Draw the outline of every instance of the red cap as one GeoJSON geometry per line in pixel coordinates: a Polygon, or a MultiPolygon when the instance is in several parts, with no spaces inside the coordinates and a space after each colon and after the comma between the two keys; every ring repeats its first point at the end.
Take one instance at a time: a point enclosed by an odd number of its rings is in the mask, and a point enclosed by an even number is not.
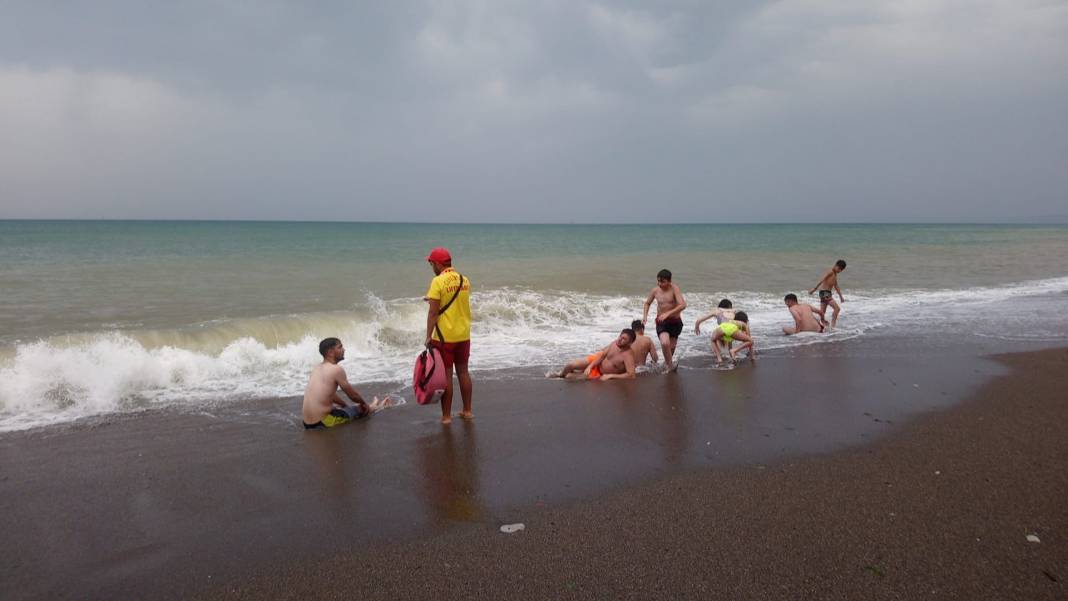
{"type": "Polygon", "coordinates": [[[448,250],[443,247],[438,247],[433,249],[427,257],[427,260],[432,262],[443,263],[447,261],[451,261],[451,256],[448,250]]]}

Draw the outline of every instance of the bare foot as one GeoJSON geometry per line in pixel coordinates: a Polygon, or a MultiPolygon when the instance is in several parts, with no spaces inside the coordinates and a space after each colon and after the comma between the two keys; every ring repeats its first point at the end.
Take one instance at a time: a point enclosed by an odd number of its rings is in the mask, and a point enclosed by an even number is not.
{"type": "Polygon", "coordinates": [[[443,416],[441,419],[441,424],[446,425],[447,425],[451,424],[452,420],[451,416],[443,416]]]}
{"type": "Polygon", "coordinates": [[[459,414],[459,417],[465,420],[473,420],[474,418],[473,412],[469,411],[464,411],[459,414]]]}

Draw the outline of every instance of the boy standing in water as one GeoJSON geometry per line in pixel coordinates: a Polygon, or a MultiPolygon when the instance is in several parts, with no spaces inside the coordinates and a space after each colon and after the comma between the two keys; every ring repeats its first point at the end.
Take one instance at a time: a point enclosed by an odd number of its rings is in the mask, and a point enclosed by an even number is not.
{"type": "Polygon", "coordinates": [[[672,273],[666,269],[662,269],[657,275],[657,286],[652,289],[644,304],[642,323],[644,325],[647,321],[649,311],[654,299],[657,304],[657,314],[655,319],[657,335],[660,341],[665,363],[665,368],[670,372],[675,371],[677,367],[673,360],[678,338],[684,328],[680,313],[686,308],[686,302],[679,287],[672,282],[672,273]]]}
{"type": "Polygon", "coordinates": [[[840,311],[840,307],[838,303],[834,301],[832,290],[837,292],[841,303],[845,302],[838,284],[837,277],[846,267],[846,261],[839,259],[823,276],[816,286],[809,291],[810,295],[818,290],[821,307],[820,316],[822,321],[826,321],[825,316],[827,305],[831,306],[833,310],[831,322],[831,328],[836,327],[838,316],[840,311]]]}

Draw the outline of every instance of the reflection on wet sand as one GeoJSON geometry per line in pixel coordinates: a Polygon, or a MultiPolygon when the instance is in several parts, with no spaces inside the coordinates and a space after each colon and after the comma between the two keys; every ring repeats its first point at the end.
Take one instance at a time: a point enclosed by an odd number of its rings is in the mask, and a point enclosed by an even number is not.
{"type": "Polygon", "coordinates": [[[336,430],[316,431],[307,431],[303,433],[304,442],[303,446],[315,467],[315,472],[325,505],[333,512],[339,516],[356,509],[358,503],[351,497],[355,489],[353,485],[357,480],[364,437],[362,432],[352,432],[358,425],[352,424],[336,430]]]}
{"type": "Polygon", "coordinates": [[[441,432],[422,437],[418,442],[419,469],[423,477],[422,485],[425,493],[422,497],[427,507],[427,512],[432,522],[440,525],[449,522],[467,522],[479,520],[486,512],[479,490],[479,456],[475,423],[467,420],[454,420],[451,426],[443,427],[441,432]]]}

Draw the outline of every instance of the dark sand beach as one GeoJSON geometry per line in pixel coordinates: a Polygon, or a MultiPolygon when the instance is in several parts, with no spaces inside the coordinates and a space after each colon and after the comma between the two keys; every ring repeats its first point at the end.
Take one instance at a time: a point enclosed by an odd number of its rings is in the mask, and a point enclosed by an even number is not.
{"type": "Polygon", "coordinates": [[[0,437],[0,597],[5,599],[140,598],[602,599],[606,598],[1061,599],[1068,597],[1068,402],[1068,351],[1057,349],[978,360],[963,353],[928,356],[770,356],[732,371],[684,370],[672,377],[644,377],[633,383],[480,381],[475,423],[436,424],[437,408],[404,406],[336,431],[305,433],[295,423],[295,399],[272,400],[196,413],[149,412],[0,437]],[[524,522],[523,532],[503,535],[500,525],[524,522]]]}

